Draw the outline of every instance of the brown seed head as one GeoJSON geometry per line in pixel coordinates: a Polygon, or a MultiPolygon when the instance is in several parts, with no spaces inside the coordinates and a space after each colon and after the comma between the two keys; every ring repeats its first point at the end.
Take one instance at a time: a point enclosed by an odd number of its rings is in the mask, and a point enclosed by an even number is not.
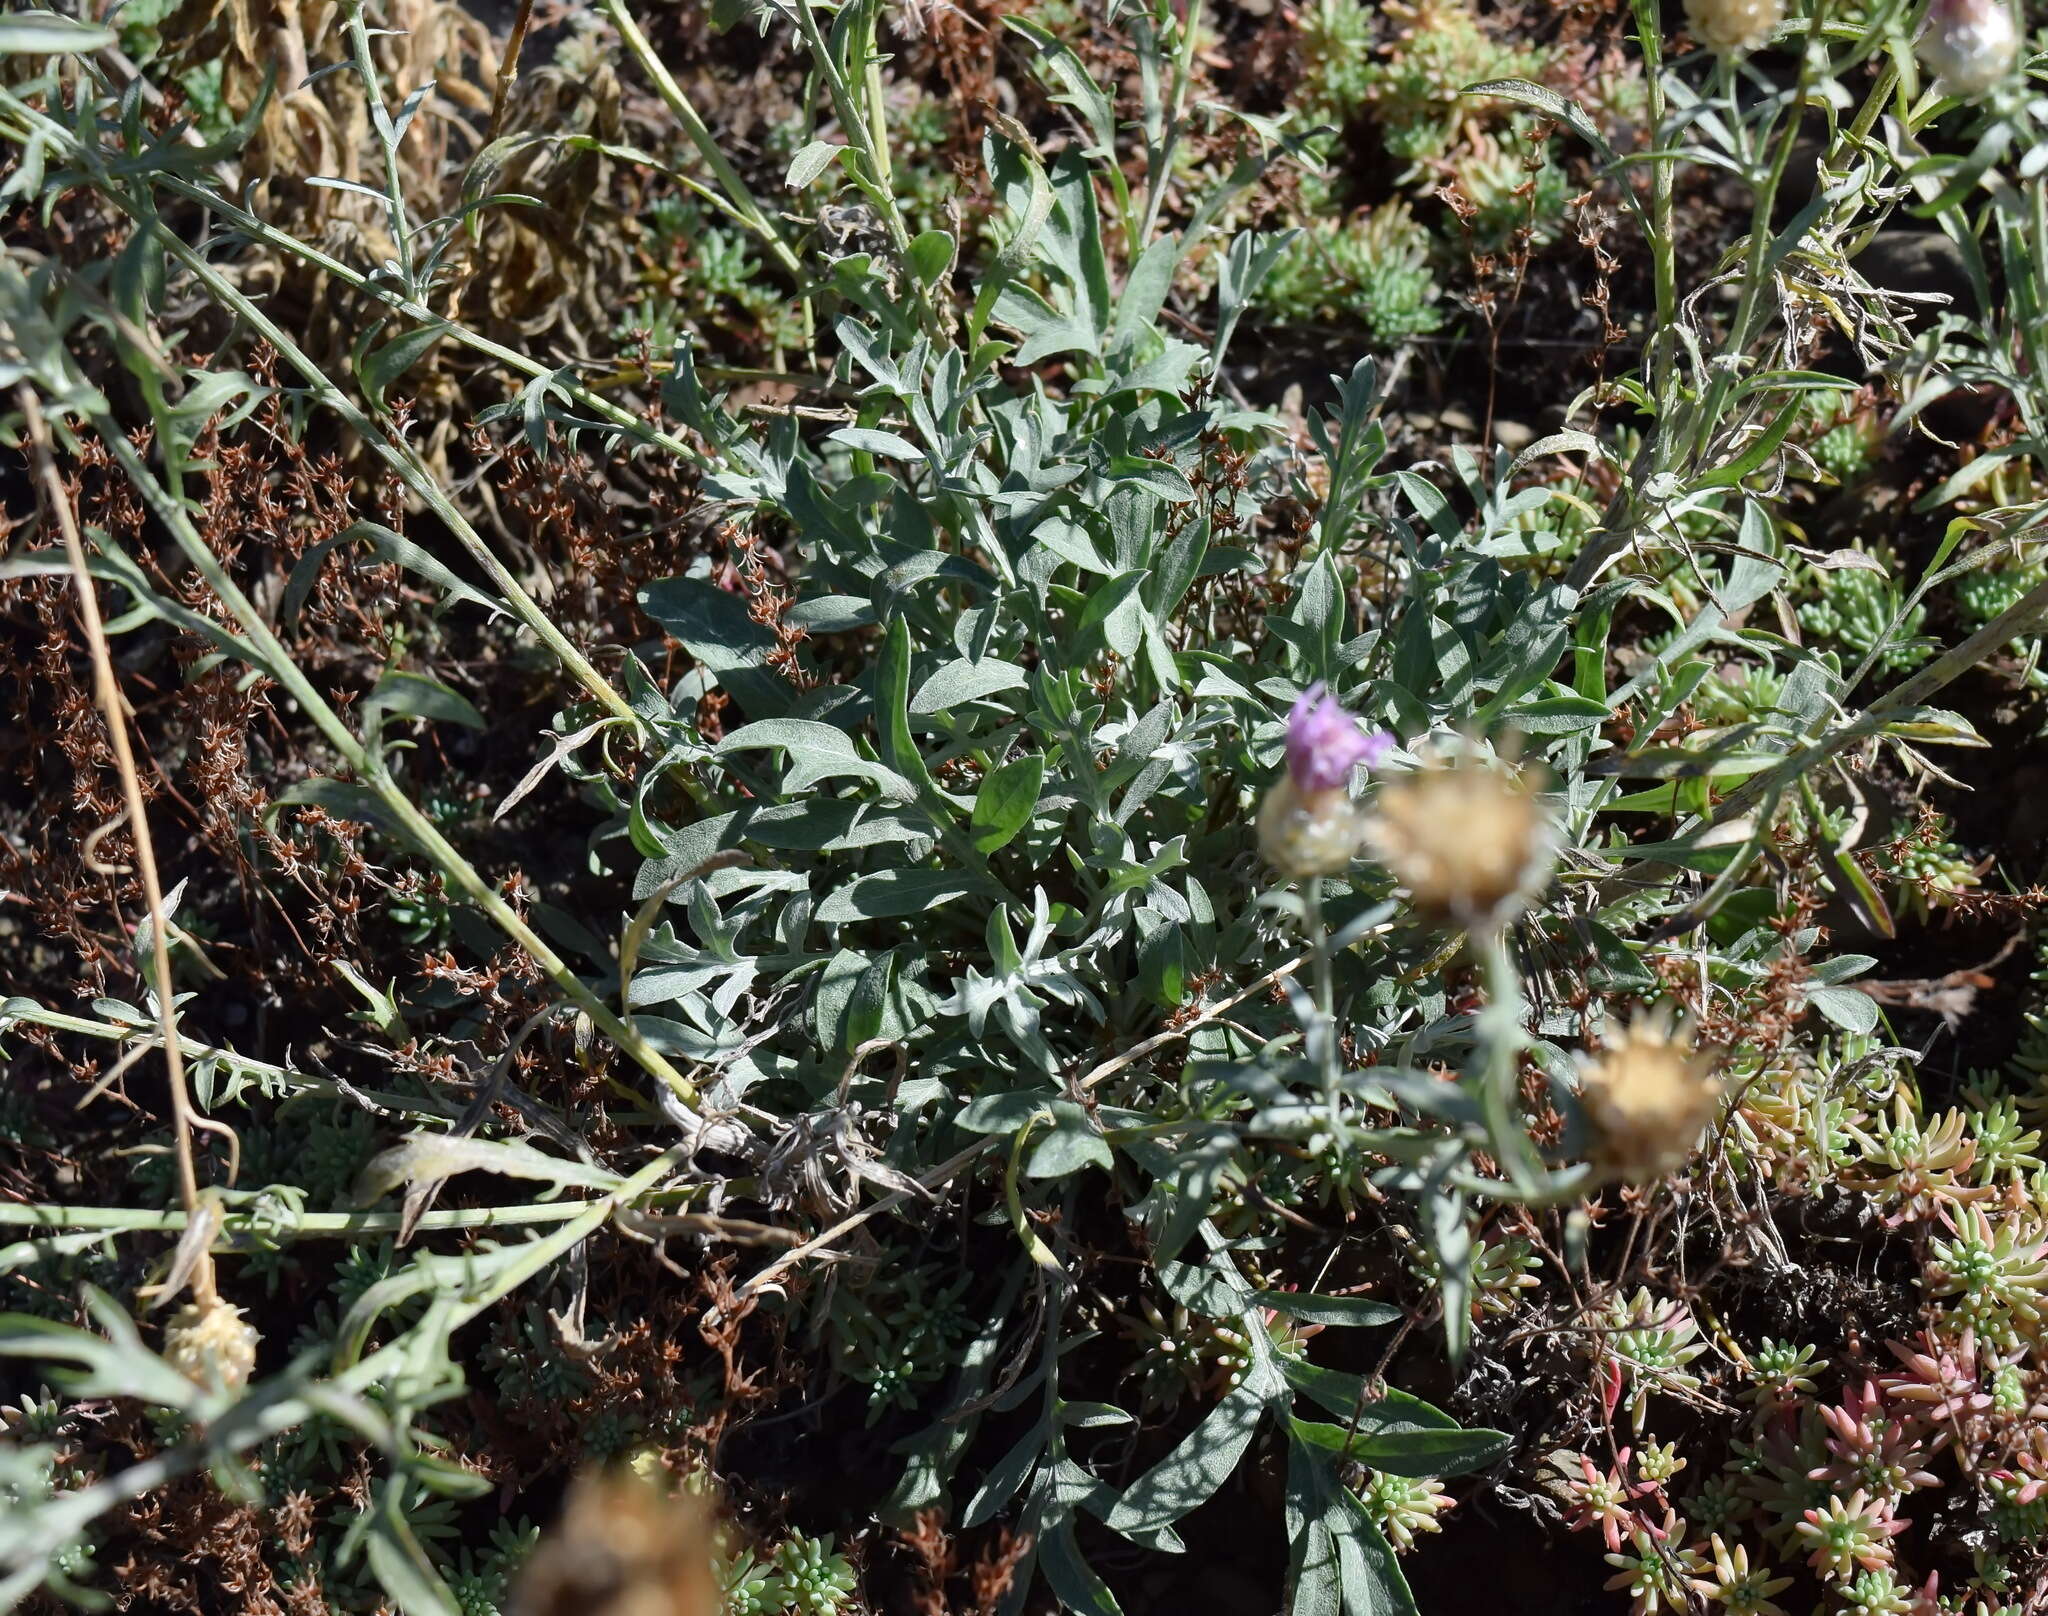
{"type": "Polygon", "coordinates": [[[562,1517],[539,1544],[521,1576],[512,1603],[513,1616],[716,1616],[721,1604],[712,1579],[714,1531],[708,1507],[698,1498],[676,1493],[627,1469],[582,1474],[571,1486],[562,1517]]]}
{"type": "Polygon", "coordinates": [[[1721,1086],[1714,1070],[1714,1055],[1694,1049],[1689,1034],[1677,1025],[1667,1009],[1660,1009],[1631,1023],[1582,1073],[1582,1103],[1594,1132],[1593,1161],[1606,1176],[1634,1183],[1648,1183],[1682,1167],[1716,1113],[1721,1086]]]}
{"type": "Polygon", "coordinates": [[[1554,836],[1550,822],[1526,782],[1498,763],[1469,761],[1452,764],[1432,762],[1413,773],[1382,784],[1364,829],[1368,848],[1407,889],[1417,907],[1470,927],[1495,921],[1539,887],[1554,863],[1554,836]]]}

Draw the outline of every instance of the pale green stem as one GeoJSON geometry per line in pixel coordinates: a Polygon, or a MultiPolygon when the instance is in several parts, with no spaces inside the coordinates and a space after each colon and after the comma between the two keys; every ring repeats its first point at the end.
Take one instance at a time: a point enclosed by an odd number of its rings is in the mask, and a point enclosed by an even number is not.
{"type": "MultiPolygon", "coordinates": [[[[680,1153],[671,1150],[643,1168],[612,1194],[579,1204],[575,1215],[563,1228],[533,1240],[521,1257],[499,1272],[478,1293],[450,1301],[441,1320],[427,1319],[322,1384],[336,1391],[359,1395],[405,1369],[417,1350],[416,1336],[431,1326],[443,1338],[474,1320],[590,1237],[620,1207],[631,1204],[676,1167],[680,1153]]],[[[219,1422],[200,1440],[184,1442],[92,1485],[55,1496],[38,1519],[41,1532],[51,1544],[69,1543],[106,1512],[233,1452],[242,1451],[299,1425],[314,1412],[304,1397],[285,1395],[243,1417],[219,1422]]],[[[0,1608],[40,1586],[45,1569],[37,1563],[0,1582],[0,1608]]]]}
{"type": "Polygon", "coordinates": [[[1304,912],[1304,936],[1311,955],[1315,1002],[1321,1026],[1321,1077],[1334,1143],[1341,1140],[1340,1085],[1342,1076],[1335,1005],[1333,962],[1329,945],[1329,935],[1322,908],[1320,877],[1308,877],[1299,882],[1304,912]]]}
{"type": "Polygon", "coordinates": [[[1482,1098],[1491,1143],[1502,1167],[1520,1197],[1533,1200],[1542,1192],[1544,1173],[1520,1116],[1520,1056],[1528,1041],[1523,1024],[1525,1009],[1518,977],[1511,958],[1506,925],[1490,920],[1480,941],[1488,1001],[1478,1020],[1484,1035],[1487,1061],[1482,1098]]]}
{"type": "MultiPolygon", "coordinates": [[[[590,1204],[587,1198],[513,1206],[429,1211],[408,1224],[402,1212],[354,1212],[281,1214],[275,1219],[240,1208],[229,1209],[222,1217],[222,1235],[280,1235],[285,1238],[370,1236],[392,1233],[406,1227],[428,1230],[476,1229],[560,1222],[577,1216],[590,1204]]],[[[56,1231],[103,1231],[109,1234],[180,1231],[186,1227],[191,1216],[186,1211],[0,1203],[0,1227],[23,1227],[56,1231]]]]}
{"type": "Polygon", "coordinates": [[[1896,63],[1888,57],[1863,104],[1849,127],[1848,138],[1850,142],[1859,142],[1867,136],[1896,88],[1899,76],[1896,63]]]}
{"type": "MultiPolygon", "coordinates": [[[[642,415],[615,403],[549,365],[482,335],[413,299],[381,277],[373,277],[278,228],[207,187],[169,171],[155,170],[147,176],[154,185],[210,211],[240,235],[327,274],[361,295],[531,380],[546,377],[573,403],[637,440],[701,467],[709,464],[704,455],[687,441],[650,426],[642,415]]],[[[33,133],[98,176],[100,194],[139,224],[147,223],[151,214],[123,191],[96,151],[77,140],[71,130],[0,90],[0,103],[24,120],[25,133],[9,135],[18,141],[33,133]]]]}
{"type": "MultiPolygon", "coordinates": [[[[186,1062],[208,1062],[252,1078],[265,1087],[297,1093],[341,1095],[341,1086],[331,1079],[308,1074],[249,1057],[221,1046],[210,1045],[180,1032],[179,1046],[186,1062]]],[[[20,998],[0,1002],[0,1029],[16,1020],[131,1047],[161,1048],[161,1034],[154,1030],[64,1014],[20,998]]],[[[376,1090],[356,1088],[352,1092],[385,1109],[428,1120],[445,1121],[458,1114],[458,1108],[427,1098],[404,1097],[376,1090]]]]}
{"type": "Polygon", "coordinates": [[[1051,1113],[1040,1111],[1027,1120],[1014,1137],[1005,1170],[1004,1198],[1013,1231],[1035,1264],[1044,1270],[1055,1291],[1063,1291],[1068,1277],[1057,1256],[1033,1227],[1022,1200],[1020,1180],[1024,1152],[1032,1136],[1041,1125],[1052,1123],[1051,1113]]]}
{"type": "Polygon", "coordinates": [[[897,255],[907,263],[908,232],[892,190],[887,183],[887,161],[877,152],[873,126],[855,101],[852,90],[818,22],[811,0],[794,0],[798,24],[825,84],[838,121],[852,143],[855,160],[852,176],[880,212],[897,255]]]}
{"type": "MultiPolygon", "coordinates": [[[[1657,322],[1653,339],[1653,395],[1657,401],[1660,421],[1668,420],[1675,405],[1677,295],[1675,224],[1673,203],[1675,156],[1659,156],[1653,159],[1651,174],[1650,239],[1657,322]]],[[[1653,140],[1661,150],[1665,142],[1666,97],[1661,59],[1661,12],[1658,0],[1634,0],[1634,14],[1643,56],[1647,122],[1653,140]]],[[[1669,441],[1665,434],[1659,433],[1660,444],[1669,441]]]]}
{"type": "MultiPolygon", "coordinates": [[[[2027,354],[2029,373],[2036,378],[2048,373],[2048,309],[2042,308],[2042,292],[2048,288],[2048,180],[2037,174],[2024,182],[2029,196],[2029,251],[2033,260],[2031,274],[2023,277],[2032,318],[2020,320],[2020,335],[2027,354]]],[[[2034,388],[2018,387],[2007,395],[2017,400],[2029,433],[2039,434],[2039,404],[2034,388]]]]}
{"type": "Polygon", "coordinates": [[[386,184],[386,215],[401,279],[409,295],[417,293],[412,233],[406,210],[397,135],[384,102],[364,20],[362,5],[359,0],[350,7],[348,29],[355,61],[372,113],[384,160],[386,184]]]}
{"type": "Polygon", "coordinates": [[[1796,753],[1766,773],[1754,777],[1724,799],[1711,815],[1711,823],[1720,824],[1742,816],[1766,793],[1804,775],[1808,769],[1847,746],[1875,735],[1889,716],[1922,705],[1946,685],[1997,651],[2005,642],[2038,627],[2048,615],[2048,583],[2042,583],[1966,639],[1890,691],[1873,701],[1860,718],[1796,753]]]}
{"type": "MultiPolygon", "coordinates": [[[[1755,338],[1760,301],[1773,273],[1767,263],[1773,236],[1771,221],[1776,199],[1798,139],[1813,82],[1815,53],[1825,51],[1822,32],[1826,22],[1827,4],[1817,5],[1801,50],[1799,70],[1790,103],[1790,118],[1784,129],[1767,132],[1765,139],[1776,138],[1771,163],[1754,194],[1750,232],[1746,247],[1737,312],[1723,351],[1739,361],[1746,360],[1755,338]]],[[[1722,366],[1715,371],[1696,419],[1694,455],[1704,458],[1730,393],[1740,378],[1740,363],[1722,366]]]]}
{"type": "MultiPolygon", "coordinates": [[[[1755,190],[1736,315],[1720,352],[1730,361],[1715,368],[1703,399],[1696,399],[1682,421],[1677,408],[1676,349],[1670,335],[1676,331],[1677,301],[1674,257],[1667,263],[1660,250],[1674,247],[1669,193],[1662,195],[1663,215],[1659,216],[1658,180],[1669,186],[1673,159],[1659,158],[1653,172],[1651,243],[1658,301],[1658,330],[1653,336],[1653,381],[1660,409],[1650,449],[1654,470],[1683,475],[1710,451],[1732,389],[1740,382],[1756,331],[1761,295],[1771,276],[1767,262],[1772,239],[1771,214],[1793,150],[1812,85],[1814,47],[1827,18],[1824,4],[1811,22],[1791,103],[1790,126],[1779,134],[1769,169],[1755,190]],[[1680,464],[1680,449],[1689,449],[1688,464],[1680,464]]],[[[1610,506],[1600,535],[1582,549],[1567,571],[1566,583],[1583,592],[1655,517],[1638,519],[1626,488],[1610,506]]],[[[1661,59],[1655,0],[1635,0],[1646,63],[1661,59]]],[[[1662,101],[1661,77],[1649,74],[1652,98],[1662,101]]],[[[1871,100],[1877,103],[1885,89],[1881,81],[1871,100]]],[[[1662,128],[1653,120],[1654,138],[1662,140],[1662,128]]]]}
{"type": "MultiPolygon", "coordinates": [[[[2042,583],[1963,642],[1872,703],[1859,718],[1793,752],[1764,773],[1752,777],[1699,820],[1697,829],[1727,824],[1749,813],[1773,794],[1780,793],[1842,750],[1876,735],[1891,715],[1923,705],[1934,694],[1997,650],[2003,643],[2037,626],[2048,614],[2048,583],[2042,583]]],[[[1607,880],[1598,891],[1601,903],[1617,901],[1677,874],[1676,867],[1657,860],[1633,864],[1625,877],[1607,880]]]]}
{"type": "Polygon", "coordinates": [[[875,157],[877,182],[893,196],[893,162],[888,134],[885,89],[881,68],[878,35],[879,6],[871,2],[866,6],[863,26],[861,31],[865,56],[863,75],[868,117],[867,124],[869,145],[875,157]]]}
{"type": "Polygon", "coordinates": [[[721,149],[719,142],[638,26],[622,0],[603,0],[603,7],[626,46],[738,211],[783,269],[801,284],[805,278],[804,266],[721,149]]]}
{"type": "MultiPolygon", "coordinates": [[[[1128,245],[1133,262],[1148,248],[1158,224],[1182,133],[1187,93],[1192,81],[1192,57],[1201,19],[1201,0],[1188,0],[1186,16],[1179,24],[1180,32],[1174,63],[1174,81],[1155,172],[1148,188],[1145,213],[1137,238],[1128,245]]],[[[1114,152],[1108,158],[1114,166],[1114,152]]]]}
{"type": "MultiPolygon", "coordinates": [[[[932,294],[909,261],[910,233],[893,186],[878,68],[863,73],[862,84],[868,107],[861,107],[817,19],[812,0],[795,0],[795,13],[800,30],[823,79],[836,116],[851,145],[849,175],[883,220],[902,279],[904,295],[913,303],[918,322],[927,332],[941,332],[944,322],[932,294]]],[[[871,69],[874,52],[870,43],[866,49],[871,69]]],[[[855,35],[857,45],[865,43],[858,30],[855,35]]]]}

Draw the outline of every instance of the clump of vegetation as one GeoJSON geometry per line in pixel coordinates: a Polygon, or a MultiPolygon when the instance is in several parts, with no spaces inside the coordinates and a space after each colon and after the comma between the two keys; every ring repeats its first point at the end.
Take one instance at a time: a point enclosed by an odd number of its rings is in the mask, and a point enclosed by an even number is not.
{"type": "Polygon", "coordinates": [[[1360,1616],[1446,1604],[1474,1561],[1562,1539],[1554,1607],[1877,1614],[2025,1609],[2048,1567],[2048,923],[2026,773],[2048,766],[2038,694],[2045,268],[2037,122],[2011,17],[1988,0],[1830,12],[1697,0],[1683,38],[1649,5],[1548,21],[1463,4],[889,10],[871,0],[642,17],[626,2],[520,8],[509,36],[438,0],[351,6],[320,28],[227,1],[99,19],[42,9],[1,20],[0,437],[17,473],[0,570],[0,665],[19,739],[0,746],[0,1036],[0,1606],[493,1616],[620,1594],[697,1616],[1150,1608],[1227,1557],[1253,1605],[1360,1616]],[[1870,252],[1911,203],[1961,256],[1968,305],[1897,291],[1870,252]]]}
{"type": "Polygon", "coordinates": [[[1321,128],[1305,145],[1322,166],[1301,179],[1293,212],[1301,233],[1287,246],[1260,296],[1277,319],[1295,322],[1342,321],[1362,325],[1375,347],[1390,349],[1443,328],[1452,312],[1446,293],[1472,254],[1525,256],[1561,233],[1575,188],[1534,119],[1516,113],[1511,104],[1466,93],[1484,81],[1552,78],[1565,72],[1566,54],[1501,38],[1465,0],[1369,7],[1346,0],[1323,0],[1302,13],[1296,47],[1302,74],[1292,109],[1305,129],[1321,128]],[[1361,207],[1350,204],[1361,143],[1382,152],[1401,195],[1361,207]],[[1415,207],[1427,208],[1435,227],[1416,216],[1415,207]]]}
{"type": "Polygon", "coordinates": [[[1264,301],[1278,319],[1302,322],[1330,322],[1348,318],[1361,322],[1377,346],[1391,347],[1438,330],[1443,325],[1442,289],[1432,268],[1432,238],[1403,201],[1390,202],[1355,219],[1318,217],[1329,196],[1326,187],[1304,185],[1304,210],[1310,221],[1275,266],[1264,290],[1264,301]]]}

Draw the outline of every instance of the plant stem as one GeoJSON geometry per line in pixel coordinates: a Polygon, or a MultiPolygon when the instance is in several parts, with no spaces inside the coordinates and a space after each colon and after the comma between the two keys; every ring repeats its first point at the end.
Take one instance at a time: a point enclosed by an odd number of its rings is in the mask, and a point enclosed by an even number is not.
{"type": "Polygon", "coordinates": [[[1486,1060],[1482,1098],[1491,1143],[1518,1196],[1532,1200],[1542,1193],[1543,1172],[1526,1130],[1518,1117],[1520,1056],[1527,1040],[1523,1026],[1524,1006],[1518,977],[1509,952],[1507,926],[1491,920],[1480,943],[1488,1001],[1478,1020],[1485,1034],[1486,1060]]]}
{"type": "Polygon", "coordinates": [[[1816,7],[1803,42],[1797,78],[1790,102],[1790,121],[1784,129],[1765,133],[1776,141],[1770,164],[1754,195],[1750,233],[1746,244],[1737,312],[1722,352],[1737,362],[1717,367],[1694,420],[1694,456],[1703,461],[1721,421],[1723,409],[1756,336],[1755,328],[1764,287],[1774,274],[1767,259],[1774,239],[1771,224],[1776,198],[1794,150],[1813,83],[1815,51],[1826,52],[1823,34],[1828,8],[1825,0],[1816,7]]]}
{"type": "Polygon", "coordinates": [[[885,145],[886,128],[881,105],[881,82],[870,37],[860,25],[849,32],[870,60],[863,66],[862,85],[870,104],[865,108],[856,100],[852,86],[817,19],[812,0],[793,0],[799,30],[811,52],[840,125],[851,144],[850,176],[880,217],[920,324],[929,332],[939,332],[943,321],[929,289],[918,276],[909,258],[910,234],[893,188],[891,164],[885,145]]]}
{"type": "MultiPolygon", "coordinates": [[[[1165,110],[1165,125],[1147,193],[1145,213],[1136,239],[1130,242],[1128,249],[1134,264],[1150,243],[1156,229],[1181,136],[1187,92],[1192,80],[1192,59],[1201,17],[1201,0],[1188,0],[1185,17],[1179,22],[1180,35],[1174,62],[1174,76],[1170,103],[1165,110]]],[[[1107,160],[1113,165],[1116,160],[1112,152],[1107,160]]]]}
{"type": "Polygon", "coordinates": [[[403,179],[398,156],[401,136],[394,126],[384,102],[364,20],[362,0],[356,0],[349,6],[348,31],[355,64],[384,159],[386,215],[400,277],[409,295],[418,296],[411,228],[406,212],[403,179]]]}
{"type": "MultiPolygon", "coordinates": [[[[1675,407],[1677,291],[1675,225],[1673,202],[1675,157],[1661,155],[1652,160],[1651,177],[1650,239],[1657,320],[1653,359],[1653,394],[1663,421],[1675,407]]],[[[1652,141],[1663,147],[1667,104],[1661,60],[1662,26],[1659,0],[1634,0],[1634,15],[1642,53],[1646,95],[1646,117],[1652,141]]]]}
{"type": "MultiPolygon", "coordinates": [[[[54,1547],[72,1542],[103,1514],[178,1477],[297,1427],[316,1412],[312,1403],[294,1387],[290,1370],[246,1397],[203,1434],[93,1484],[59,1495],[39,1518],[40,1538],[54,1547]]],[[[515,1260],[492,1273],[488,1281],[460,1292],[438,1319],[433,1315],[319,1385],[328,1390],[357,1396],[405,1371],[421,1351],[423,1332],[432,1330],[445,1348],[446,1338],[575,1249],[621,1208],[632,1205],[677,1166],[681,1152],[672,1149],[649,1163],[613,1193],[577,1205],[573,1218],[560,1229],[531,1241],[515,1260]]],[[[42,1585],[46,1565],[35,1561],[0,1583],[0,1609],[42,1585]]]]}
{"type": "Polygon", "coordinates": [[[492,108],[484,146],[488,146],[502,135],[505,113],[510,91],[517,79],[525,40],[531,24],[535,0],[518,0],[510,31],[494,80],[492,108]]]}
{"type": "MultiPolygon", "coordinates": [[[[178,1042],[184,1061],[210,1063],[252,1078],[267,1091],[355,1098],[391,1114],[431,1122],[447,1122],[460,1114],[460,1107],[429,1097],[412,1097],[351,1085],[347,1088],[331,1079],[309,1074],[247,1056],[226,1047],[208,1044],[181,1033],[178,1042]]],[[[127,1046],[161,1047],[161,1034],[137,1026],[64,1014],[26,999],[0,1000],[0,1030],[17,1021],[127,1046]]]]}
{"type": "Polygon", "coordinates": [[[1054,1122],[1051,1112],[1039,1111],[1027,1120],[1015,1134],[1006,1164],[1004,1178],[1004,1200],[1013,1231],[1033,1262],[1045,1271],[1047,1281],[1056,1292],[1065,1290],[1068,1276],[1057,1256],[1033,1227],[1023,1204],[1019,1182],[1025,1150],[1033,1134],[1041,1125],[1054,1122]]]}
{"type": "Polygon", "coordinates": [[[818,22],[811,0],[795,0],[795,12],[800,30],[823,79],[837,119],[851,143],[855,159],[852,172],[857,184],[876,206],[899,258],[906,255],[909,237],[887,177],[887,162],[876,150],[873,127],[856,101],[840,64],[818,22]]]}
{"type": "Polygon", "coordinates": [[[1341,1138],[1339,1102],[1341,1074],[1334,995],[1334,976],[1328,932],[1322,909],[1320,877],[1308,877],[1299,883],[1303,905],[1305,939],[1311,955],[1315,1001],[1320,1023],[1320,1071],[1332,1134],[1341,1138]]]}
{"type": "MultiPolygon", "coordinates": [[[[1692,826],[1693,833],[1736,821],[1838,753],[1879,733],[1889,716],[1924,704],[1927,699],[1997,650],[2005,641],[2022,635],[2048,617],[2048,582],[2043,582],[1966,639],[1874,702],[1857,718],[1791,752],[1765,772],[1752,776],[1692,826]]],[[[1632,864],[1625,878],[1609,878],[1598,890],[1600,903],[1612,902],[1678,874],[1678,867],[1659,860],[1632,864]]]]}
{"type": "MultiPolygon", "coordinates": [[[[198,1210],[199,1186],[192,1142],[195,1119],[185,1078],[161,881],[127,721],[126,707],[116,678],[85,550],[69,498],[53,457],[49,430],[34,388],[24,380],[16,389],[49,515],[59,529],[73,579],[94,669],[95,691],[117,763],[150,929],[150,968],[173,1120],[173,1143],[181,1202],[188,1217],[198,1210]]],[[[202,1253],[191,1278],[194,1300],[204,1308],[216,1300],[215,1277],[211,1253],[202,1253]]]]}
{"type": "MultiPolygon", "coordinates": [[[[150,170],[149,179],[165,191],[201,206],[252,242],[285,254],[333,278],[363,296],[529,379],[545,378],[569,400],[636,440],[704,468],[710,462],[687,441],[650,426],[643,416],[609,400],[556,368],[480,334],[410,297],[383,278],[372,277],[280,229],[205,186],[167,170],[150,170]]],[[[97,151],[77,139],[70,129],[16,99],[0,86],[0,103],[24,122],[26,133],[9,135],[19,143],[31,134],[48,142],[51,150],[93,172],[100,195],[139,225],[152,221],[152,210],[127,193],[97,151]]]]}
{"type": "Polygon", "coordinates": [[[863,79],[867,108],[866,128],[868,142],[876,164],[875,178],[889,193],[893,201],[893,162],[887,128],[887,113],[878,37],[879,4],[875,0],[864,5],[860,34],[864,54],[863,79]]]}
{"type": "MultiPolygon", "coordinates": [[[[0,1202],[0,1226],[56,1230],[103,1231],[107,1233],[174,1232],[186,1228],[190,1212],[120,1208],[35,1205],[0,1202]]],[[[512,1206],[429,1211],[408,1225],[419,1230],[476,1229],[563,1221],[578,1215],[588,1205],[587,1198],[512,1206]]],[[[393,1233],[407,1226],[403,1212],[300,1213],[290,1219],[287,1237],[354,1237],[393,1233]]],[[[245,1211],[230,1208],[222,1218],[223,1235],[275,1228],[275,1224],[245,1211]]]]}
{"type": "Polygon", "coordinates": [[[630,53],[638,63],[734,205],[782,268],[802,285],[806,275],[803,264],[723,152],[717,140],[628,11],[623,0],[602,0],[603,8],[630,53]]]}

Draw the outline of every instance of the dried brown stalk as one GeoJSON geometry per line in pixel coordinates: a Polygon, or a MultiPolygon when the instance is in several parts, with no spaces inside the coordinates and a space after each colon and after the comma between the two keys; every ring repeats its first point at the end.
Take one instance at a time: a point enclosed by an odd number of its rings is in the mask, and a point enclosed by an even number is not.
{"type": "MultiPolygon", "coordinates": [[[[193,1127],[205,1124],[192,1113],[177,1025],[163,892],[127,721],[126,708],[115,675],[94,585],[76,519],[51,449],[50,431],[33,388],[24,383],[17,391],[47,505],[63,539],[93,663],[96,697],[103,712],[122,785],[150,927],[152,977],[173,1117],[174,1146],[182,1205],[191,1220],[198,1218],[199,1187],[192,1143],[193,1127]]],[[[194,1299],[204,1307],[217,1299],[211,1251],[201,1253],[192,1271],[194,1299]]]]}

